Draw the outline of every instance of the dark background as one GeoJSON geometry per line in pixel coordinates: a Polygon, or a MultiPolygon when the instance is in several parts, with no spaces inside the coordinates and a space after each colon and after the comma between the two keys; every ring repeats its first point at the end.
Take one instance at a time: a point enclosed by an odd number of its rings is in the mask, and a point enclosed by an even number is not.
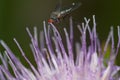
{"type": "MultiPolygon", "coordinates": [[[[56,5],[59,1],[60,0],[0,0],[0,39],[4,40],[10,47],[13,51],[17,52],[18,51],[17,48],[12,39],[15,37],[20,43],[26,53],[28,53],[28,57],[31,54],[29,50],[29,46],[30,40],[25,29],[27,27],[29,27],[32,32],[34,30],[32,30],[34,26],[37,26],[40,32],[43,28],[43,20],[48,20],[51,12],[53,11],[56,5]]],[[[77,22],[82,22],[84,17],[91,18],[92,20],[92,15],[96,15],[97,29],[98,34],[104,45],[104,42],[106,39],[109,32],[111,26],[114,26],[115,39],[117,43],[117,25],[120,25],[120,0],[62,0],[63,7],[64,6],[69,5],[73,2],[81,2],[82,4],[82,6],[78,9],[71,13],[71,17],[72,16],[74,21],[77,22]]],[[[67,26],[67,28],[69,28],[67,24],[63,22],[68,22],[66,18],[62,23],[66,24],[67,26]]],[[[18,52],[17,55],[19,55],[18,52]]]]}

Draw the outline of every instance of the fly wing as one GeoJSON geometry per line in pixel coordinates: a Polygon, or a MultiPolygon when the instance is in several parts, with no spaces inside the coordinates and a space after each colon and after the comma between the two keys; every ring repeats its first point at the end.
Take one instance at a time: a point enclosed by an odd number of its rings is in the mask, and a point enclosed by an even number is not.
{"type": "Polygon", "coordinates": [[[61,11],[61,15],[63,15],[63,16],[68,14],[75,10],[76,9],[80,6],[81,6],[81,3],[73,3],[69,6],[65,7],[62,9],[61,9],[60,13],[61,11]]]}
{"type": "Polygon", "coordinates": [[[60,12],[62,7],[62,2],[63,1],[59,0],[59,2],[56,6],[54,10],[54,12],[60,12]]]}
{"type": "Polygon", "coordinates": [[[59,14],[61,10],[62,2],[63,1],[59,0],[59,2],[56,6],[54,10],[51,12],[50,17],[51,19],[56,20],[57,20],[59,14]]]}
{"type": "Polygon", "coordinates": [[[72,11],[80,7],[82,5],[79,1],[79,3],[72,3],[71,8],[72,8],[71,11],[72,11]]]}

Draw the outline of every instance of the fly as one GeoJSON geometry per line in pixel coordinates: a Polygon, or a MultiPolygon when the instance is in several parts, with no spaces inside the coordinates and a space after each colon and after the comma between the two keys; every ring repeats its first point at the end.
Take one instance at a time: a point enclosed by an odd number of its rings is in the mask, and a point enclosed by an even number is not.
{"type": "Polygon", "coordinates": [[[82,4],[80,3],[72,3],[72,4],[66,7],[61,8],[61,5],[58,5],[55,10],[51,13],[50,18],[48,21],[48,23],[58,23],[62,20],[69,14],[76,9],[82,4]]]}

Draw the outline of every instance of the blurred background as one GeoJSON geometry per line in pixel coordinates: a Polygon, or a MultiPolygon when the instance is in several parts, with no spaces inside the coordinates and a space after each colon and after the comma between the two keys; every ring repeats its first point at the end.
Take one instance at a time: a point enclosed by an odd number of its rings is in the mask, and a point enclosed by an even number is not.
{"type": "MultiPolygon", "coordinates": [[[[59,0],[0,0],[0,39],[4,40],[10,47],[14,52],[18,52],[17,55],[21,55],[18,53],[20,53],[17,49],[16,45],[14,43],[13,38],[15,37],[21,45],[23,49],[27,54],[28,56],[31,55],[29,48],[30,39],[25,29],[27,28],[25,27],[29,27],[31,31],[33,31],[33,27],[36,25],[40,32],[43,28],[43,23],[44,19],[46,21],[48,20],[51,13],[55,8],[56,4],[60,3],[59,2],[59,0]]],[[[101,40],[102,40],[103,44],[106,39],[109,32],[111,26],[114,26],[115,39],[117,43],[117,25],[120,25],[120,0],[62,0],[62,5],[64,6],[69,5],[74,2],[80,2],[83,4],[79,8],[70,14],[73,18],[73,21],[77,23],[77,22],[80,23],[85,20],[83,19],[84,17],[91,18],[92,20],[92,15],[94,15],[96,16],[97,28],[98,35],[101,40]]],[[[69,28],[67,24],[63,22],[69,22],[69,19],[65,19],[62,23],[63,23],[69,28]]],[[[120,62],[117,63],[120,64],[120,62]]],[[[66,27],[65,25],[64,27],[66,27]]],[[[76,34],[78,33],[74,33],[76,34]]],[[[76,36],[78,35],[74,35],[76,36]]]]}

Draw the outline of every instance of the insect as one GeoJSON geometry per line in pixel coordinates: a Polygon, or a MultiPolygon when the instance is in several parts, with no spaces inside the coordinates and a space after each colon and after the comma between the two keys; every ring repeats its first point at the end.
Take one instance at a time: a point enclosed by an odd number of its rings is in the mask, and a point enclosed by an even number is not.
{"type": "Polygon", "coordinates": [[[72,3],[72,4],[66,7],[61,8],[61,4],[56,6],[56,9],[51,13],[50,18],[48,21],[48,23],[58,23],[62,20],[69,14],[76,9],[82,4],[80,3],[72,3]]]}

